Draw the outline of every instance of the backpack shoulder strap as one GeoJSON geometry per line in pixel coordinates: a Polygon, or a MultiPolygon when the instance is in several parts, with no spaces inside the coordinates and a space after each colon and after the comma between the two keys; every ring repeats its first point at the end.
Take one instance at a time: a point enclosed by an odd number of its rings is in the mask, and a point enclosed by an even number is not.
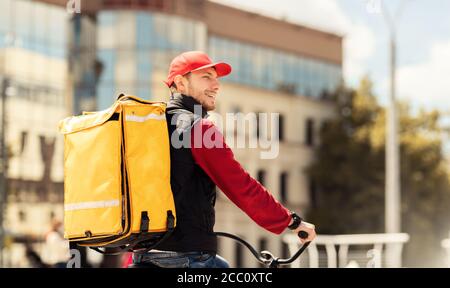
{"type": "Polygon", "coordinates": [[[185,132],[191,129],[196,123],[202,119],[202,118],[196,115],[190,111],[185,109],[178,108],[176,109],[167,110],[166,113],[171,115],[176,118],[174,119],[173,117],[172,123],[168,123],[173,125],[176,123],[176,129],[180,131],[181,132],[185,132]],[[173,121],[177,121],[175,123],[173,121]]]}

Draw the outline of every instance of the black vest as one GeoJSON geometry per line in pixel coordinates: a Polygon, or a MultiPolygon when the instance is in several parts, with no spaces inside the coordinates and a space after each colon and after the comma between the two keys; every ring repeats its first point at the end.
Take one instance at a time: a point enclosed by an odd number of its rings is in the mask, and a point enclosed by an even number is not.
{"type": "Polygon", "coordinates": [[[183,139],[186,143],[190,143],[190,131],[195,121],[198,121],[207,116],[206,111],[202,110],[200,115],[194,115],[194,105],[201,105],[191,97],[179,94],[174,94],[174,98],[168,103],[166,113],[169,135],[171,139],[170,155],[171,159],[171,187],[174,196],[177,220],[177,225],[175,230],[169,238],[156,248],[162,250],[183,252],[198,251],[217,252],[217,238],[213,233],[213,228],[215,221],[215,212],[214,208],[216,196],[216,187],[214,183],[198,164],[196,164],[193,158],[190,146],[178,148],[174,148],[173,138],[178,139],[183,139]]]}

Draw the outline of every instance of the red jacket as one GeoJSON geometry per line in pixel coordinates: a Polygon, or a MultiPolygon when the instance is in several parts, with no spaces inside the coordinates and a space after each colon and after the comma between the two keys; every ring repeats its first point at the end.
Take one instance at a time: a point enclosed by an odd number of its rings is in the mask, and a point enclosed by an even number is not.
{"type": "Polygon", "coordinates": [[[232,151],[225,142],[223,135],[211,121],[206,119],[202,119],[195,124],[191,133],[191,150],[195,161],[207,174],[211,179],[223,192],[226,196],[260,226],[274,233],[279,234],[283,232],[288,225],[291,219],[289,210],[284,207],[257,181],[250,176],[235,159],[232,151]]]}

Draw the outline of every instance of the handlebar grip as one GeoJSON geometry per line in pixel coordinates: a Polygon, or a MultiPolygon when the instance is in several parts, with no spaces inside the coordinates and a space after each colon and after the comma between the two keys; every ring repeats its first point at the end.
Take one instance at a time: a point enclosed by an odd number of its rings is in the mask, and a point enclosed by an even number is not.
{"type": "Polygon", "coordinates": [[[304,231],[300,231],[298,234],[298,237],[302,239],[307,239],[309,235],[308,232],[304,231]]]}

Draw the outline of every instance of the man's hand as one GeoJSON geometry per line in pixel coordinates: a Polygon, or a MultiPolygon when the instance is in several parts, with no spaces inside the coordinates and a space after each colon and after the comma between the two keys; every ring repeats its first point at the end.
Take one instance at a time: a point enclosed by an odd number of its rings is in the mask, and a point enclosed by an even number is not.
{"type": "Polygon", "coordinates": [[[311,242],[316,236],[315,227],[316,226],[312,224],[307,222],[302,221],[298,228],[292,231],[294,232],[297,236],[300,231],[306,231],[304,232],[308,233],[308,237],[305,239],[300,238],[301,243],[303,244],[307,242],[311,242]]]}

